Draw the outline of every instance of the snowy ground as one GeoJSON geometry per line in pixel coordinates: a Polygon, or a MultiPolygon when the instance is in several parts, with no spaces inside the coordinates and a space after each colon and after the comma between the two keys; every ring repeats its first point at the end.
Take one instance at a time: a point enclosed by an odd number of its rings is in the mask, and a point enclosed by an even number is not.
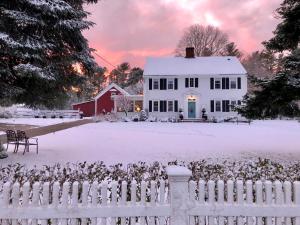
{"type": "Polygon", "coordinates": [[[113,123],[105,122],[88,124],[39,137],[40,153],[36,156],[34,147],[31,148],[31,152],[23,155],[21,149],[18,154],[13,154],[11,148],[8,158],[0,161],[2,165],[19,162],[28,166],[37,165],[39,166],[48,164],[84,161],[92,162],[97,161],[103,161],[108,164],[121,162],[126,163],[141,161],[156,161],[165,162],[173,160],[197,160],[205,158],[222,159],[226,158],[231,159],[237,159],[251,157],[265,157],[283,160],[300,160],[300,123],[295,121],[254,121],[250,126],[247,124],[235,124],[225,123],[213,124],[191,123],[153,123],[141,122],[137,123],[131,122],[127,123],[121,122],[113,123]]]}

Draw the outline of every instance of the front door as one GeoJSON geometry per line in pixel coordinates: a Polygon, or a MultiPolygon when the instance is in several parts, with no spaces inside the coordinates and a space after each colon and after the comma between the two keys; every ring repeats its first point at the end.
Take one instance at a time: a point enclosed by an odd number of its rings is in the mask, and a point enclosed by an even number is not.
{"type": "Polygon", "coordinates": [[[188,118],[196,118],[196,102],[194,101],[189,100],[188,103],[188,118]]]}

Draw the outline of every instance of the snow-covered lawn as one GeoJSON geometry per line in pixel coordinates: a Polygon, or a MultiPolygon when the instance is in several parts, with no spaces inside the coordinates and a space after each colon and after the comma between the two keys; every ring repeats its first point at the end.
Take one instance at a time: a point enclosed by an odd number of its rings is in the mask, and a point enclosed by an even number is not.
{"type": "Polygon", "coordinates": [[[178,159],[188,161],[206,158],[234,159],[244,157],[269,157],[277,159],[296,160],[300,160],[300,123],[295,121],[254,121],[250,126],[247,124],[238,124],[225,123],[213,124],[191,123],[156,123],[140,122],[136,123],[132,122],[127,123],[121,122],[114,123],[104,122],[88,124],[39,137],[40,153],[36,156],[34,147],[31,147],[31,152],[27,153],[23,156],[21,151],[17,154],[12,154],[10,148],[10,153],[8,158],[0,161],[3,165],[19,162],[28,166],[49,164],[84,161],[92,162],[97,161],[103,161],[108,164],[119,163],[117,162],[127,163],[141,161],[156,161],[165,162],[178,159]]]}

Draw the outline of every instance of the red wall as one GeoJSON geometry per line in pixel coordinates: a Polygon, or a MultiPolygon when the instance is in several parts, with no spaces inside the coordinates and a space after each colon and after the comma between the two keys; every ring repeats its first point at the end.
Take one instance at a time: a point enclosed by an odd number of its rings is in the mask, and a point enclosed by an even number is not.
{"type": "Polygon", "coordinates": [[[78,109],[83,112],[83,116],[88,117],[94,116],[95,114],[95,101],[91,101],[89,102],[79,103],[75,105],[73,105],[73,110],[78,110],[78,109]]]}
{"type": "Polygon", "coordinates": [[[98,116],[100,114],[105,110],[106,114],[108,112],[112,112],[114,109],[114,102],[111,98],[111,94],[114,93],[117,95],[121,94],[122,93],[113,87],[111,88],[117,90],[115,91],[114,92],[108,91],[100,97],[97,101],[97,112],[98,116]]]}

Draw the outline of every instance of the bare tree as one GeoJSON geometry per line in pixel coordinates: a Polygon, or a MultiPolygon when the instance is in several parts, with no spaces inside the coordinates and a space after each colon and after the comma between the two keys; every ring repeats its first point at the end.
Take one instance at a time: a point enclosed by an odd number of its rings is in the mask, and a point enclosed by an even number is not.
{"type": "Polygon", "coordinates": [[[121,109],[121,111],[124,111],[125,115],[128,116],[128,112],[132,110],[133,108],[133,104],[132,100],[130,100],[128,96],[124,95],[118,95],[114,98],[116,98],[116,102],[118,109],[121,109]]]}
{"type": "Polygon", "coordinates": [[[224,52],[226,45],[229,43],[227,34],[221,31],[219,28],[211,26],[205,26],[196,24],[187,28],[179,42],[175,51],[176,56],[185,56],[185,49],[188,47],[194,47],[195,51],[195,56],[201,56],[220,55],[224,52]]]}

